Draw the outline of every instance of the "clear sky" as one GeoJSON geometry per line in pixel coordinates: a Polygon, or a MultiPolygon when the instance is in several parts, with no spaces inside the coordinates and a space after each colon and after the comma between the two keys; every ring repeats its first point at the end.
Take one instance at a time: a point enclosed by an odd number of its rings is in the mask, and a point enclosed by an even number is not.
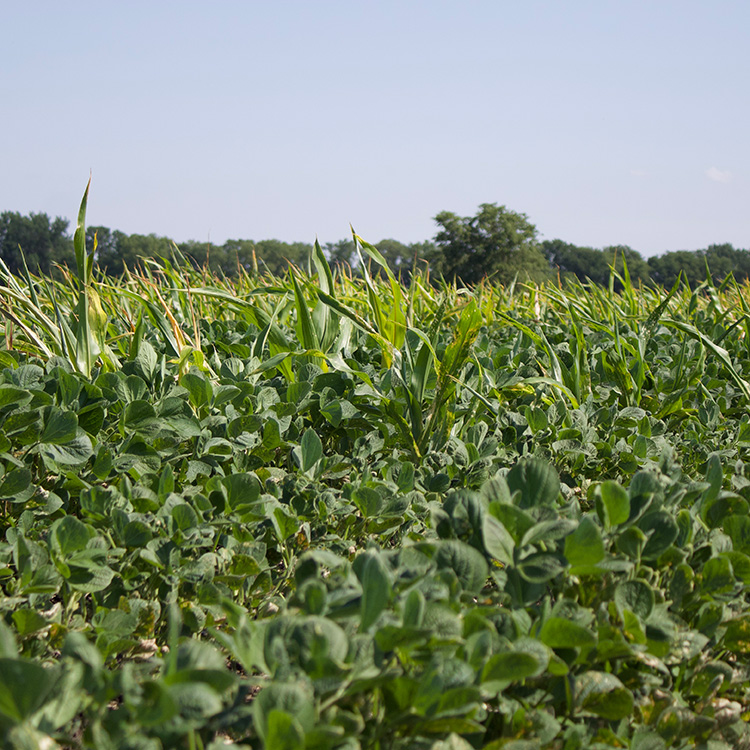
{"type": "Polygon", "coordinates": [[[69,2],[3,2],[0,26],[0,133],[3,145],[0,172],[0,209],[74,217],[90,169],[93,175],[88,222],[126,231],[223,243],[227,238],[336,241],[348,235],[349,222],[370,242],[391,237],[410,243],[435,235],[434,215],[443,209],[472,216],[481,202],[495,202],[528,215],[543,238],[559,238],[581,245],[627,244],[647,255],[723,242],[750,248],[750,2],[746,0],[398,0],[305,0],[69,2]]]}

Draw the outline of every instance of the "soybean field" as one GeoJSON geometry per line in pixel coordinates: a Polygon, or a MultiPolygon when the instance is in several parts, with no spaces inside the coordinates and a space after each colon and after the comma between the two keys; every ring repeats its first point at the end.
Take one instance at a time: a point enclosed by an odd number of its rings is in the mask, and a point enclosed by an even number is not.
{"type": "Polygon", "coordinates": [[[355,235],[360,262],[354,271],[332,270],[317,244],[307,264],[280,279],[243,270],[231,281],[187,262],[176,248],[172,260],[149,260],[117,277],[100,276],[85,242],[86,196],[75,235],[76,267],[51,277],[0,271],[0,745],[10,748],[55,748],[339,750],[466,750],[750,748],[750,289],[732,281],[642,289],[614,269],[608,286],[575,283],[456,286],[416,273],[407,288],[392,275],[377,249],[355,235]]]}

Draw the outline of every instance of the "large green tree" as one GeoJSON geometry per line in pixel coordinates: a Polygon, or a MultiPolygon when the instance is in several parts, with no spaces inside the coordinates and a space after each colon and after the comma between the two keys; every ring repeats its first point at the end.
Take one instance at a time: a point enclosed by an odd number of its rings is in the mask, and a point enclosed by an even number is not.
{"type": "Polygon", "coordinates": [[[728,243],[710,245],[704,249],[693,251],[671,251],[659,256],[649,258],[648,262],[653,280],[665,286],[671,286],[681,272],[684,279],[693,287],[705,281],[708,269],[715,283],[721,283],[731,272],[738,281],[750,278],[750,251],[734,247],[728,243]]]}
{"type": "MultiPolygon", "coordinates": [[[[559,239],[542,241],[541,248],[553,272],[559,273],[562,280],[575,277],[582,281],[589,280],[603,286],[608,285],[613,266],[622,277],[626,261],[631,280],[635,283],[639,281],[646,283],[650,280],[651,266],[638,252],[625,245],[608,246],[602,250],[590,247],[577,246],[559,239]]],[[[618,291],[622,286],[620,281],[615,279],[614,286],[618,291]]]]}
{"type": "Polygon", "coordinates": [[[507,284],[515,278],[540,281],[549,275],[549,266],[537,243],[537,230],[525,214],[518,213],[493,203],[480,204],[477,214],[471,217],[461,217],[445,210],[434,217],[440,228],[435,237],[436,251],[430,260],[433,271],[447,280],[467,285],[473,285],[488,277],[497,282],[507,284]]]}
{"type": "Polygon", "coordinates": [[[172,239],[152,234],[147,235],[133,234],[129,235],[118,230],[112,230],[103,226],[92,226],[87,229],[87,246],[92,250],[94,234],[97,241],[96,259],[98,267],[109,275],[120,275],[126,267],[133,268],[138,265],[142,258],[159,257],[171,257],[174,245],[172,239]]]}
{"type": "Polygon", "coordinates": [[[68,232],[68,221],[60,217],[52,219],[45,213],[35,213],[25,216],[17,212],[3,212],[0,216],[0,256],[11,272],[16,273],[23,269],[22,251],[30,271],[40,270],[45,273],[49,272],[52,264],[69,265],[74,262],[73,244],[68,232]]]}
{"type": "Polygon", "coordinates": [[[559,273],[562,280],[574,277],[581,281],[590,280],[602,285],[607,285],[610,273],[609,259],[602,250],[590,247],[585,247],[566,242],[560,239],[554,239],[541,242],[541,248],[553,272],[559,273]]]}
{"type": "Polygon", "coordinates": [[[750,252],[744,249],[736,248],[728,243],[710,245],[704,252],[705,256],[705,261],[715,282],[719,283],[725,279],[728,274],[732,273],[739,280],[747,279],[750,275],[750,252]]]}
{"type": "MultiPolygon", "coordinates": [[[[627,264],[628,272],[631,279],[634,284],[639,282],[650,283],[650,268],[647,262],[639,252],[626,245],[613,245],[603,249],[608,265],[614,267],[619,274],[623,275],[625,262],[627,264]]],[[[621,284],[617,279],[614,285],[617,291],[621,291],[621,284]]]]}
{"type": "Polygon", "coordinates": [[[706,265],[704,252],[682,250],[680,251],[671,251],[659,256],[651,256],[648,260],[652,281],[666,287],[671,287],[682,272],[683,279],[693,286],[706,279],[706,265]]]}

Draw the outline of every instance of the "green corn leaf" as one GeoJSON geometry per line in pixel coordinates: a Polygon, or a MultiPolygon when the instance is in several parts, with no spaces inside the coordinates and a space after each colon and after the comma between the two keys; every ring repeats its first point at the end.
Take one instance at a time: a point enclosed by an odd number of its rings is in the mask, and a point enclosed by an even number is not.
{"type": "Polygon", "coordinates": [[[312,318],[305,298],[299,285],[296,272],[290,269],[290,275],[294,291],[295,306],[297,311],[297,332],[300,342],[305,349],[310,350],[319,350],[322,331],[318,331],[315,326],[312,318]]]}

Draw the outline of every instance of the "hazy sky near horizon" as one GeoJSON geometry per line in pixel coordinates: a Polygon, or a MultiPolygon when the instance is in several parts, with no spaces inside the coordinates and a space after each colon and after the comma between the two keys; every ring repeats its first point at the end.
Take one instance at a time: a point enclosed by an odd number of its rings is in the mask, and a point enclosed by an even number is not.
{"type": "Polygon", "coordinates": [[[0,90],[2,94],[0,211],[40,212],[74,218],[86,181],[93,172],[88,223],[122,230],[223,243],[227,238],[334,241],[347,236],[349,223],[370,242],[391,237],[408,243],[433,238],[439,210],[472,216],[480,203],[498,203],[528,215],[543,239],[559,238],[581,245],[627,244],[646,255],[722,242],[750,248],[750,56],[750,3],[745,0],[515,0],[380,0],[150,1],[61,3],[29,1],[4,5],[0,30],[0,90]]]}

